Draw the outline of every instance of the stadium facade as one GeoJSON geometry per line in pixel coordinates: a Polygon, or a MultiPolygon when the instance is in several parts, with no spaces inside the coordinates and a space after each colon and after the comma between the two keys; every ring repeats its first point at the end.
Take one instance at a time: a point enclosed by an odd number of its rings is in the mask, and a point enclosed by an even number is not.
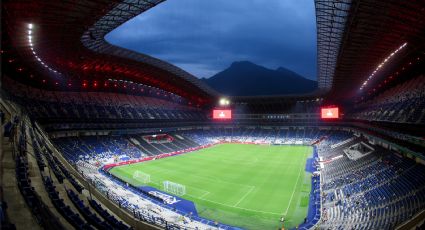
{"type": "MultiPolygon", "coordinates": [[[[162,60],[109,44],[104,38],[106,34],[130,19],[160,4],[163,0],[37,1],[2,1],[1,80],[1,142],[2,175],[0,196],[2,229],[73,229],[240,229],[278,228],[321,229],[411,229],[424,226],[425,212],[425,10],[425,1],[315,0],[317,28],[318,60],[318,89],[312,94],[225,98],[191,74],[162,60]],[[261,181],[236,182],[222,174],[218,179],[201,170],[209,165],[192,165],[206,181],[241,192],[217,196],[197,179],[179,181],[166,170],[167,161],[201,156],[204,150],[231,143],[264,146],[312,146],[312,151],[296,169],[277,175],[298,178],[286,186],[294,189],[274,199],[282,202],[282,211],[273,211],[276,207],[247,202],[258,198],[261,181]],[[123,165],[130,168],[144,162],[152,167],[149,172],[137,169],[131,176],[111,173],[123,165]],[[213,109],[222,117],[213,118],[213,109]],[[238,222],[231,222],[230,218],[241,218],[238,222]],[[161,178],[161,183],[154,184],[156,178],[161,178]],[[226,214],[214,215],[211,210],[226,214]]],[[[264,160],[254,155],[250,161],[238,158],[241,170],[262,168],[254,162],[264,160]]],[[[235,161],[224,155],[219,160],[211,156],[210,160],[219,166],[235,161]]],[[[188,172],[183,167],[175,173],[195,177],[197,172],[188,172]]],[[[204,162],[206,158],[183,163],[204,162]]],[[[172,165],[177,170],[180,166],[174,161],[172,165]]]]}

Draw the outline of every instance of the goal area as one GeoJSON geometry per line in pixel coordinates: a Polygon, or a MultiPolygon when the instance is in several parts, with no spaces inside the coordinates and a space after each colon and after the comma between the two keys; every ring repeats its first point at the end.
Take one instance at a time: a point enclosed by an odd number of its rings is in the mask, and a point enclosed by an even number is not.
{"type": "Polygon", "coordinates": [[[136,181],[141,182],[145,184],[146,184],[152,181],[150,179],[150,174],[148,174],[138,170],[136,170],[133,174],[133,179],[138,180],[136,181]]]}
{"type": "Polygon", "coordinates": [[[180,196],[187,194],[186,193],[186,187],[184,185],[169,181],[164,181],[163,184],[163,189],[166,193],[167,192],[180,196]]]}

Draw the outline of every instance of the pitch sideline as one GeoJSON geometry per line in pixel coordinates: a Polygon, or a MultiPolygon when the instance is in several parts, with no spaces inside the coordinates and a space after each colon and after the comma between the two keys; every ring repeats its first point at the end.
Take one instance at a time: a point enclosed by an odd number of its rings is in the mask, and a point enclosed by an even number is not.
{"type": "Polygon", "coordinates": [[[301,161],[301,164],[297,179],[296,183],[293,190],[289,203],[286,210],[282,215],[286,216],[293,199],[294,194],[297,189],[298,184],[301,173],[301,172],[303,168],[302,166],[305,161],[306,163],[307,157],[302,158],[305,160],[301,161]]]}

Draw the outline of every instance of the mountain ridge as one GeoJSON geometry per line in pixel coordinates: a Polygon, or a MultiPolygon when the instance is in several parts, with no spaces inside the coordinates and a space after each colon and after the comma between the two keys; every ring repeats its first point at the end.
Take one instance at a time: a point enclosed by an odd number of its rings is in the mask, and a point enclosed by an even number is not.
{"type": "Polygon", "coordinates": [[[282,67],[272,70],[248,61],[237,61],[232,63],[229,67],[209,78],[200,79],[220,93],[230,96],[248,96],[271,95],[298,94],[308,93],[317,89],[317,82],[306,78],[289,69],[282,67]]]}

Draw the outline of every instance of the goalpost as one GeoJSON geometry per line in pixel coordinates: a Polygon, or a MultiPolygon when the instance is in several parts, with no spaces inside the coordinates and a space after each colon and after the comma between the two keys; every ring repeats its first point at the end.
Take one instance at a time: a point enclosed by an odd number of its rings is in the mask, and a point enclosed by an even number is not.
{"type": "Polygon", "coordinates": [[[137,170],[133,173],[133,179],[134,179],[145,184],[146,184],[152,181],[150,179],[150,174],[147,174],[141,171],[137,170]]]}
{"type": "Polygon", "coordinates": [[[167,192],[180,196],[187,194],[186,193],[186,189],[184,185],[176,183],[169,181],[164,181],[163,183],[164,191],[167,192]]]}

